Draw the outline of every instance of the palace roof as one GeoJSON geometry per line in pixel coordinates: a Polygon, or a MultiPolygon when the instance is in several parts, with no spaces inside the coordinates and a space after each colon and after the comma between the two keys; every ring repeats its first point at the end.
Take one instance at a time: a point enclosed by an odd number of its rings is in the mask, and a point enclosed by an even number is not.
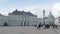
{"type": "Polygon", "coordinates": [[[35,15],[30,12],[25,12],[24,10],[20,11],[18,11],[17,9],[15,10],[11,13],[9,14],[20,15],[26,15],[33,16],[37,16],[35,15]]]}

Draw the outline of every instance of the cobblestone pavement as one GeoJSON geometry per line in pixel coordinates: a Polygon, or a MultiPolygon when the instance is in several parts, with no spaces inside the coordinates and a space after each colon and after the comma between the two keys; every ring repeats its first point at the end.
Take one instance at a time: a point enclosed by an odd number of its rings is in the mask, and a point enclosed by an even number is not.
{"type": "Polygon", "coordinates": [[[30,27],[26,26],[13,26],[11,27],[0,27],[0,34],[60,34],[60,27],[56,28],[52,29],[54,28],[45,29],[41,28],[42,29],[38,29],[35,27],[28,26],[30,27]]]}

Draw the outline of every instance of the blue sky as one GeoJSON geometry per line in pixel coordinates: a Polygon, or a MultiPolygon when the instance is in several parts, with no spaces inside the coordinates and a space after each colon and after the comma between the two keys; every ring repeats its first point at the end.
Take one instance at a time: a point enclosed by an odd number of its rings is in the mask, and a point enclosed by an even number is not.
{"type": "Polygon", "coordinates": [[[4,15],[6,15],[10,12],[14,11],[15,9],[28,11],[28,10],[32,13],[36,15],[38,15],[38,17],[42,17],[42,10],[45,9],[47,14],[45,15],[48,15],[50,10],[51,12],[52,10],[53,5],[60,2],[60,0],[0,0],[0,13],[4,15]]]}
{"type": "Polygon", "coordinates": [[[25,6],[36,5],[48,4],[51,4],[59,2],[60,0],[1,0],[2,2],[0,4],[3,4],[0,6],[5,7],[9,6],[8,7],[14,6],[19,7],[25,6]]]}

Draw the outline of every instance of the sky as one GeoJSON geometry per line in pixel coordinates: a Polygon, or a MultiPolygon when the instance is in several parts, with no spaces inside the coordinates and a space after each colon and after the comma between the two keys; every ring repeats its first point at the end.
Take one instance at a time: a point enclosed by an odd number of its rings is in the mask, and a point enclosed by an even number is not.
{"type": "MultiPolygon", "coordinates": [[[[10,13],[14,11],[15,9],[20,10],[18,11],[24,10],[28,12],[29,11],[34,14],[41,18],[43,17],[43,12],[41,11],[45,10],[46,11],[46,15],[47,17],[50,11],[51,11],[54,16],[55,17],[59,17],[57,16],[56,16],[53,10],[54,8],[53,7],[56,3],[60,3],[60,0],[0,0],[0,13],[4,15],[8,15],[8,13],[10,13]]],[[[59,14],[57,13],[56,13],[57,15],[59,14]]]]}

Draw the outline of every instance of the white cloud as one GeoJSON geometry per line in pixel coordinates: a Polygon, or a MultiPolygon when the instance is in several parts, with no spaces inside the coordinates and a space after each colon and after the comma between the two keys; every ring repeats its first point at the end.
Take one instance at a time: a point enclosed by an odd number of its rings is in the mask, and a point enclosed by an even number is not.
{"type": "Polygon", "coordinates": [[[38,17],[43,17],[43,12],[42,12],[44,8],[46,11],[46,15],[50,14],[48,13],[51,7],[50,8],[50,4],[43,4],[41,5],[35,5],[23,6],[25,7],[21,6],[23,7],[18,6],[20,7],[12,6],[4,8],[2,8],[0,9],[0,13],[5,14],[3,15],[8,15],[8,13],[14,11],[16,9],[21,10],[19,11],[23,10],[28,11],[28,10],[32,13],[36,15],[38,15],[38,17]]]}
{"type": "Polygon", "coordinates": [[[23,10],[28,11],[28,10],[32,13],[36,15],[38,15],[38,17],[43,17],[43,11],[42,13],[43,9],[45,9],[47,14],[46,14],[47,16],[49,11],[48,10],[47,12],[48,8],[47,6],[39,5],[31,5],[33,6],[29,6],[21,7],[13,7],[5,8],[1,8],[0,13],[5,14],[3,15],[8,15],[8,13],[14,11],[16,9],[21,10],[19,11],[23,10]]]}
{"type": "Polygon", "coordinates": [[[56,17],[60,16],[60,3],[56,3],[55,5],[54,3],[53,9],[53,13],[55,17],[56,17]]]}
{"type": "Polygon", "coordinates": [[[22,9],[26,11],[30,10],[30,12],[36,15],[38,15],[38,17],[43,17],[43,12],[42,12],[44,8],[46,11],[46,16],[48,16],[49,12],[49,8],[51,8],[47,5],[33,5],[31,6],[26,6],[22,8],[17,8],[21,10],[22,10],[22,9]]]}

